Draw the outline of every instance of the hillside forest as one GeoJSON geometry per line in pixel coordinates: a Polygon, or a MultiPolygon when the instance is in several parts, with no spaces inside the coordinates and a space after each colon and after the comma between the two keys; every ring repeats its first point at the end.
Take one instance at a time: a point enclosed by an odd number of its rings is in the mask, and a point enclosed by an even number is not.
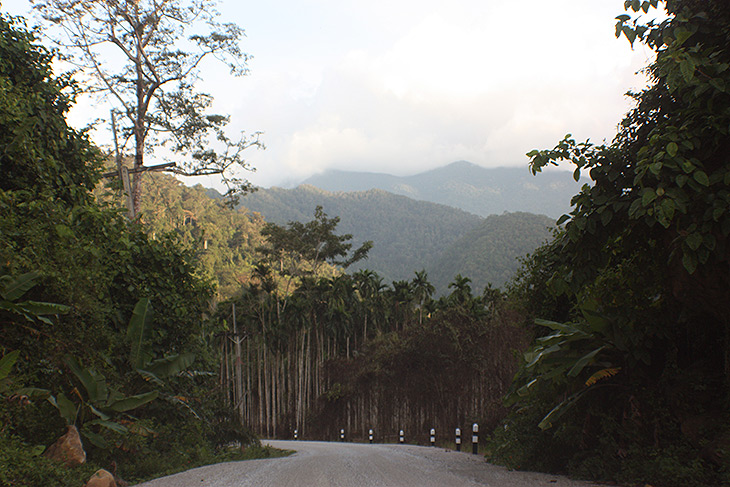
{"type": "MultiPolygon", "coordinates": [[[[730,167],[726,162],[730,144],[730,5],[720,0],[628,1],[617,19],[616,35],[656,53],[647,88],[629,95],[636,101],[610,143],[577,142],[569,134],[553,148],[530,151],[529,168],[538,179],[546,165],[573,164],[575,180],[589,176],[550,240],[518,261],[519,268],[502,286],[476,286],[467,273],[449,276],[445,289],[438,294],[427,269],[416,267],[404,278],[388,281],[366,266],[376,243],[342,232],[338,213],[315,203],[305,218],[273,223],[255,212],[234,210],[199,187],[187,187],[167,174],[144,173],[134,218],[129,218],[121,182],[101,175],[115,165],[114,157],[94,145],[85,131],[71,128],[65,119],[78,86],[71,77],[52,73],[53,56],[21,20],[0,14],[0,315],[0,485],[81,485],[100,467],[131,483],[208,463],[277,454],[259,445],[261,437],[330,439],[346,428],[348,440],[363,441],[371,427],[378,441],[394,441],[401,428],[411,443],[425,443],[428,430],[448,431],[479,422],[481,450],[488,460],[514,468],[561,473],[592,480],[661,487],[727,485],[730,481],[730,321],[730,251],[730,167]],[[86,462],[73,468],[49,457],[48,446],[69,429],[80,431],[86,462]],[[640,13],[663,8],[667,16],[645,23],[640,13]]],[[[478,242],[488,241],[497,220],[487,218],[461,233],[453,242],[468,265],[481,258],[478,242]]],[[[527,214],[506,214],[504,227],[518,234],[527,214]]]]}

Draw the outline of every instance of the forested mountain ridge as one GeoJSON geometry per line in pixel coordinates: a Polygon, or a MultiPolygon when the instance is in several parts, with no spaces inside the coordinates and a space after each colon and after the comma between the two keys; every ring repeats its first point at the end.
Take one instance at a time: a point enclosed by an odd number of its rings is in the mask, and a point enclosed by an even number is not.
{"type": "Polygon", "coordinates": [[[479,223],[482,218],[457,209],[432,203],[416,201],[406,197],[391,194],[381,190],[372,190],[364,192],[330,192],[306,185],[290,190],[278,188],[262,189],[241,199],[241,204],[251,211],[260,213],[268,221],[282,225],[289,221],[308,221],[316,205],[322,205],[327,214],[340,217],[340,232],[352,234],[355,244],[372,239],[374,245],[367,260],[358,264],[355,268],[367,268],[378,272],[387,281],[410,278],[414,271],[424,268],[446,248],[479,223]]]}
{"type": "Polygon", "coordinates": [[[415,271],[426,269],[431,276],[439,276],[434,282],[439,294],[446,292],[448,283],[459,273],[471,279],[476,289],[481,289],[489,283],[501,287],[517,269],[519,265],[517,258],[529,253],[546,240],[549,235],[547,228],[555,222],[551,218],[523,213],[495,216],[485,219],[449,206],[417,200],[379,190],[348,192],[330,192],[308,185],[303,185],[293,189],[272,188],[259,190],[242,198],[241,205],[254,212],[260,213],[268,221],[281,224],[291,221],[308,221],[315,206],[321,205],[328,214],[340,217],[340,231],[351,234],[355,243],[371,240],[375,243],[368,259],[353,266],[354,270],[366,268],[377,272],[386,282],[411,279],[415,271]]]}
{"type": "Polygon", "coordinates": [[[480,291],[490,283],[495,287],[501,287],[511,279],[519,266],[518,259],[531,253],[550,239],[555,228],[553,219],[542,215],[519,212],[499,215],[492,215],[488,217],[442,252],[438,258],[428,266],[430,279],[437,289],[445,291],[456,275],[468,276],[472,281],[474,289],[480,291]]]}
{"type": "Polygon", "coordinates": [[[380,189],[396,194],[420,200],[447,205],[481,216],[506,212],[527,212],[547,215],[556,218],[569,210],[571,197],[580,190],[581,183],[575,182],[570,173],[562,171],[549,172],[534,178],[526,167],[507,167],[485,168],[466,161],[458,161],[442,167],[409,176],[396,176],[380,173],[329,170],[306,179],[302,184],[310,185],[329,191],[366,191],[372,189],[380,189]]]}

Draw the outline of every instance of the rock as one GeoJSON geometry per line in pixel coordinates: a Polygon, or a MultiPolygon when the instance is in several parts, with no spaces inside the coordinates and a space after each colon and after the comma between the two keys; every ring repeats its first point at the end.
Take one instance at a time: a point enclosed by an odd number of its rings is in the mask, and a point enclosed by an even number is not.
{"type": "Polygon", "coordinates": [[[91,476],[89,480],[85,485],[85,487],[117,487],[117,484],[112,473],[104,469],[99,469],[91,476]]]}
{"type": "Polygon", "coordinates": [[[43,455],[62,462],[69,466],[75,466],[85,463],[86,459],[86,455],[78,431],[75,426],[71,425],[67,427],[67,432],[62,436],[53,444],[47,448],[43,455]]]}

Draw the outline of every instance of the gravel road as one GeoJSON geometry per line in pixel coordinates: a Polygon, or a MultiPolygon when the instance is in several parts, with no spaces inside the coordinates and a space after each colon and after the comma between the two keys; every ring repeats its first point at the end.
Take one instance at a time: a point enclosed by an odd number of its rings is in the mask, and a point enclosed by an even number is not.
{"type": "Polygon", "coordinates": [[[138,487],[261,487],[267,486],[298,487],[328,486],[337,487],[466,487],[477,486],[510,487],[588,487],[596,484],[574,481],[562,477],[544,474],[508,471],[504,468],[488,464],[482,457],[463,452],[459,453],[438,448],[407,445],[392,445],[291,441],[266,441],[273,447],[297,451],[294,455],[285,458],[232,462],[202,467],[141,484],[138,487]]]}

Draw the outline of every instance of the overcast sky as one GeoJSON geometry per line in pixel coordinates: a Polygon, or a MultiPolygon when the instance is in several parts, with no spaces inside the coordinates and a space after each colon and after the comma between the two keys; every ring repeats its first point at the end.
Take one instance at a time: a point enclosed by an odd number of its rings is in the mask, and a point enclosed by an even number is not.
{"type": "MultiPolygon", "coordinates": [[[[485,167],[527,166],[526,152],[534,148],[550,148],[567,133],[598,142],[614,136],[618,122],[631,105],[624,93],[643,87],[644,80],[636,73],[650,61],[651,52],[637,44],[632,52],[627,40],[614,37],[615,16],[623,13],[623,0],[523,0],[516,2],[489,0],[223,0],[220,7],[225,22],[235,22],[247,31],[241,47],[252,56],[249,76],[232,79],[222,68],[205,71],[201,89],[216,97],[215,110],[231,115],[230,131],[262,131],[267,150],[249,152],[247,159],[258,170],[248,178],[258,186],[285,185],[330,168],[408,175],[463,159],[485,167]]],[[[28,0],[2,0],[2,10],[16,15],[28,12],[28,0]]],[[[82,108],[72,115],[75,124],[84,125],[90,115],[82,108]]]]}

